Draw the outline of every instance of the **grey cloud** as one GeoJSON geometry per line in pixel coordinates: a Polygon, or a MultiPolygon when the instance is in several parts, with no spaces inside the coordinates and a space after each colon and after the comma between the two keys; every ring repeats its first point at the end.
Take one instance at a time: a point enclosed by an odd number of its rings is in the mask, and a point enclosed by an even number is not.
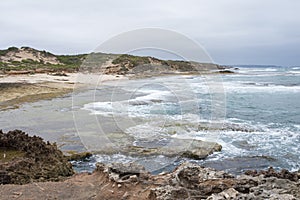
{"type": "Polygon", "coordinates": [[[17,46],[26,45],[49,50],[55,53],[69,53],[90,52],[103,42],[120,33],[140,28],[153,27],[165,28],[182,33],[206,47],[210,54],[216,62],[228,64],[240,63],[253,64],[268,63],[282,65],[300,65],[300,11],[300,0],[247,0],[243,1],[237,0],[169,0],[161,1],[155,0],[151,1],[131,0],[108,1],[100,0],[67,0],[63,1],[55,0],[38,1],[34,0],[11,0],[0,2],[0,23],[1,29],[0,48],[5,48],[9,46],[17,46]],[[284,50],[284,54],[280,53],[284,50]]]}

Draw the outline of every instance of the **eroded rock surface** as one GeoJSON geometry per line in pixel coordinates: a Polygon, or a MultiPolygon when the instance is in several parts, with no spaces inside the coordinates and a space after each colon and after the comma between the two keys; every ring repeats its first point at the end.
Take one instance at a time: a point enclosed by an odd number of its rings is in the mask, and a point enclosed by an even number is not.
{"type": "Polygon", "coordinates": [[[130,163],[124,164],[118,163],[108,164],[98,163],[96,170],[92,173],[87,173],[77,174],[62,182],[43,182],[37,184],[33,183],[21,186],[13,185],[4,185],[0,186],[0,197],[4,199],[14,198],[25,199],[96,199],[100,200],[107,199],[141,200],[146,199],[154,200],[195,199],[223,200],[224,199],[251,199],[255,200],[274,199],[281,200],[300,199],[300,182],[290,180],[285,178],[267,177],[261,175],[253,177],[246,175],[235,177],[227,173],[189,163],[184,163],[176,168],[173,172],[156,175],[152,175],[145,171],[143,167],[135,163],[130,163]]]}
{"type": "Polygon", "coordinates": [[[49,143],[45,143],[40,137],[35,136],[31,137],[21,131],[16,130],[6,133],[0,132],[0,199],[11,199],[15,198],[22,199],[102,199],[130,199],[134,200],[147,199],[154,200],[193,199],[207,199],[211,200],[232,199],[245,199],[262,200],[266,199],[279,200],[288,199],[286,200],[300,199],[300,185],[299,172],[291,172],[284,170],[278,172],[271,168],[265,171],[249,171],[244,175],[236,177],[223,171],[219,171],[190,163],[184,163],[177,167],[173,172],[156,175],[152,175],[146,171],[144,167],[136,163],[113,163],[109,164],[97,163],[95,172],[77,174],[59,182],[45,182],[49,180],[52,181],[62,180],[62,178],[74,174],[71,164],[67,162],[67,158],[56,146],[49,143]],[[26,184],[21,186],[11,184],[26,184]]]}
{"type": "Polygon", "coordinates": [[[257,176],[255,177],[244,175],[236,177],[221,171],[217,171],[213,169],[200,167],[200,166],[188,163],[185,163],[178,167],[175,171],[170,174],[168,185],[164,185],[151,189],[149,197],[151,199],[182,199],[186,198],[191,199],[208,199],[212,200],[231,199],[279,199],[300,199],[300,182],[295,180],[291,181],[289,176],[271,177],[257,176]]]}
{"type": "Polygon", "coordinates": [[[120,151],[119,149],[105,148],[98,152],[104,154],[109,154],[120,153],[133,156],[147,156],[162,155],[170,157],[175,157],[179,156],[187,158],[190,158],[198,160],[206,158],[208,155],[221,151],[222,147],[220,144],[214,142],[210,142],[192,139],[181,139],[173,138],[168,140],[168,142],[163,146],[150,147],[142,146],[134,146],[130,145],[123,147],[120,151]]]}
{"type": "Polygon", "coordinates": [[[271,167],[269,169],[264,171],[265,170],[260,171],[254,170],[249,170],[245,172],[246,175],[255,176],[263,175],[265,177],[274,177],[282,179],[288,179],[292,181],[298,181],[300,178],[300,173],[298,172],[289,172],[288,170],[284,169],[283,169],[279,172],[278,172],[271,167]]]}
{"type": "Polygon", "coordinates": [[[57,181],[64,177],[70,176],[74,174],[71,164],[67,160],[63,153],[58,149],[56,145],[44,142],[42,138],[35,136],[32,137],[19,130],[11,131],[4,133],[0,129],[0,184],[6,184],[10,183],[15,184],[23,184],[35,181],[47,181],[45,180],[57,181]]]}

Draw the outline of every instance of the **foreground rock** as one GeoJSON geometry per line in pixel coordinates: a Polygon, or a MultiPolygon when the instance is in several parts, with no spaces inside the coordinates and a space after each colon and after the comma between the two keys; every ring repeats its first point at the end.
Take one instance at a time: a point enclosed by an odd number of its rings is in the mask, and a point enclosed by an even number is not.
{"type": "Polygon", "coordinates": [[[134,163],[123,164],[115,163],[107,165],[98,163],[95,171],[91,174],[85,173],[77,174],[63,182],[46,182],[35,184],[34,183],[21,186],[11,185],[6,185],[0,186],[0,196],[4,199],[16,198],[21,199],[97,199],[101,200],[106,199],[129,199],[136,200],[145,199],[156,200],[191,199],[208,199],[212,200],[231,199],[256,199],[260,200],[267,199],[279,200],[286,199],[300,199],[300,183],[298,179],[293,181],[284,178],[268,177],[261,175],[254,177],[246,175],[235,177],[227,173],[189,163],[185,163],[176,168],[173,172],[159,175],[152,175],[145,171],[143,167],[134,163]]]}
{"type": "Polygon", "coordinates": [[[31,137],[21,131],[17,130],[4,133],[0,129],[0,184],[23,184],[38,181],[56,181],[60,180],[64,177],[70,176],[74,174],[71,164],[67,160],[63,153],[59,150],[55,144],[45,143],[42,138],[35,136],[31,137]]]}
{"type": "Polygon", "coordinates": [[[255,177],[243,175],[238,177],[234,177],[231,175],[221,171],[217,171],[209,168],[205,168],[189,163],[185,163],[177,168],[168,178],[168,184],[167,184],[151,189],[150,195],[150,199],[186,199],[184,198],[193,199],[208,199],[212,200],[231,199],[281,199],[300,199],[300,181],[291,181],[287,179],[281,178],[259,176],[255,177]]]}
{"type": "Polygon", "coordinates": [[[66,161],[69,159],[82,159],[91,155],[90,153],[75,154],[68,157],[64,156],[61,151],[57,149],[56,145],[44,142],[42,138],[35,136],[31,137],[19,130],[15,130],[7,133],[0,132],[0,199],[107,199],[127,199],[138,200],[142,199],[157,200],[190,199],[207,199],[211,200],[232,199],[256,199],[260,200],[267,199],[279,200],[286,199],[300,199],[300,172],[291,172],[284,170],[278,172],[271,168],[265,171],[247,171],[246,174],[236,177],[225,172],[199,166],[199,165],[188,163],[184,163],[177,167],[173,172],[156,175],[152,175],[146,171],[144,167],[136,163],[113,163],[109,164],[97,163],[95,171],[91,173],[74,174],[71,164],[66,161]],[[48,182],[60,180],[62,182],[48,182]],[[18,184],[25,184],[21,186],[18,184]]]}
{"type": "Polygon", "coordinates": [[[300,173],[296,172],[289,172],[288,170],[284,169],[283,169],[279,172],[278,172],[271,167],[268,170],[264,171],[265,170],[260,171],[254,170],[249,170],[245,172],[246,175],[257,176],[263,175],[265,177],[274,177],[282,179],[288,179],[292,181],[296,181],[300,180],[300,173]]]}

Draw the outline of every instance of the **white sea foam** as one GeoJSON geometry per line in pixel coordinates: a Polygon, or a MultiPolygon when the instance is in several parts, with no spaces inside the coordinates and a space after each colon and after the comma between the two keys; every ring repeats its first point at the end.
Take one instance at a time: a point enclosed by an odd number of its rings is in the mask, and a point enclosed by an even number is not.
{"type": "Polygon", "coordinates": [[[222,81],[224,82],[218,84],[221,90],[212,89],[214,88],[212,86],[210,89],[209,84],[203,83],[190,83],[191,87],[193,88],[193,92],[201,94],[213,94],[219,92],[226,92],[245,93],[249,93],[264,92],[268,93],[281,92],[300,92],[300,86],[298,85],[294,85],[290,86],[286,85],[275,85],[274,83],[264,82],[257,82],[235,81],[222,81]]]}
{"type": "Polygon", "coordinates": [[[299,130],[300,128],[300,124],[294,124],[294,127],[298,128],[299,130]]]}
{"type": "Polygon", "coordinates": [[[268,83],[256,83],[250,84],[246,82],[243,83],[239,82],[224,82],[223,84],[226,92],[245,93],[250,93],[263,92],[267,93],[282,92],[300,92],[300,86],[296,85],[297,86],[292,86],[276,85],[268,83]]]}
{"type": "Polygon", "coordinates": [[[288,131],[287,129],[268,129],[265,131],[260,132],[244,133],[233,131],[225,131],[220,134],[220,138],[218,141],[223,147],[221,154],[223,154],[223,158],[227,158],[243,156],[262,155],[268,156],[281,159],[281,162],[289,163],[289,166],[296,166],[295,159],[296,157],[300,158],[300,148],[298,147],[299,137],[298,133],[288,131]],[[236,146],[235,143],[239,143],[242,138],[242,146],[236,146]]]}
{"type": "Polygon", "coordinates": [[[141,116],[141,117],[146,114],[150,114],[149,111],[151,111],[153,105],[157,102],[163,101],[165,96],[170,95],[169,91],[149,90],[148,89],[146,94],[146,90],[144,90],[145,95],[136,97],[131,99],[119,101],[101,102],[94,102],[86,104],[82,108],[91,112],[91,114],[98,115],[108,116],[115,115],[128,115],[132,117],[135,116],[141,116]]]}
{"type": "Polygon", "coordinates": [[[300,71],[289,71],[289,73],[296,74],[300,74],[300,71]]]}
{"type": "Polygon", "coordinates": [[[164,125],[163,121],[161,124],[157,124],[157,122],[152,122],[154,123],[148,122],[148,123],[140,124],[129,128],[125,130],[125,134],[126,133],[132,136],[136,139],[151,138],[153,139],[161,137],[167,134],[168,131],[163,127],[164,125]]]}
{"type": "MultiPolygon", "coordinates": [[[[90,111],[90,114],[97,115],[110,116],[116,113],[116,109],[113,105],[112,102],[92,102],[94,103],[89,103],[84,105],[82,109],[90,111]]],[[[119,107],[118,110],[123,108],[121,107],[119,107]]],[[[119,111],[118,113],[120,113],[119,111]]]]}
{"type": "Polygon", "coordinates": [[[259,69],[257,68],[252,71],[259,72],[274,72],[280,70],[277,68],[269,68],[259,69]]]}
{"type": "Polygon", "coordinates": [[[280,70],[280,68],[250,68],[252,67],[248,68],[242,67],[243,68],[238,68],[240,69],[236,72],[241,73],[245,74],[243,73],[250,74],[256,73],[269,72],[276,72],[280,70]]]}
{"type": "Polygon", "coordinates": [[[169,91],[152,90],[147,90],[147,92],[145,91],[143,91],[146,95],[135,97],[137,98],[129,99],[128,102],[131,103],[137,103],[141,102],[150,103],[152,104],[156,101],[162,101],[166,99],[164,98],[172,93],[169,91]]]}
{"type": "Polygon", "coordinates": [[[96,156],[95,154],[95,158],[97,162],[105,163],[118,162],[123,163],[127,163],[132,162],[137,160],[137,158],[135,157],[133,157],[121,154],[106,155],[100,154],[102,155],[97,154],[96,156]]]}
{"type": "MultiPolygon", "coordinates": [[[[225,128],[217,131],[205,130],[199,130],[199,124],[213,122],[209,120],[201,120],[200,112],[196,108],[192,106],[196,101],[202,110],[209,109],[209,96],[216,91],[209,90],[210,83],[200,77],[196,77],[186,80],[191,90],[183,88],[174,78],[170,77],[170,81],[176,82],[168,88],[139,88],[133,98],[129,100],[110,102],[98,102],[87,104],[83,108],[94,114],[107,115],[121,115],[135,117],[142,120],[125,130],[128,135],[133,136],[136,140],[164,138],[165,134],[172,134],[173,138],[194,139],[217,142],[223,146],[222,151],[213,155],[208,157],[207,160],[213,160],[244,156],[268,156],[275,159],[282,166],[286,165],[287,168],[292,169],[297,167],[297,160],[300,160],[300,149],[299,145],[300,139],[299,132],[300,128],[300,124],[290,125],[282,124],[273,122],[265,123],[254,120],[239,119],[239,114],[233,116],[237,118],[230,118],[224,121],[220,120],[220,123],[225,122],[225,128]],[[237,127],[236,131],[231,131],[231,125],[233,125],[233,130],[237,127]],[[173,114],[166,113],[173,110],[173,114]],[[197,94],[195,96],[187,93],[197,94]],[[250,130],[254,132],[245,131],[250,130]]],[[[226,76],[221,84],[227,93],[239,93],[243,94],[260,93],[300,93],[300,85],[281,85],[280,81],[277,83],[266,76],[283,75],[288,75],[289,72],[283,72],[278,69],[268,68],[270,69],[251,69],[241,70],[242,72],[257,73],[260,75],[240,75],[226,76]],[[242,80],[241,76],[245,76],[242,80]]],[[[115,159],[132,159],[118,155],[115,159]]],[[[135,93],[133,84],[132,88],[126,90],[135,93]]],[[[220,101],[216,105],[222,105],[220,101]]]]}

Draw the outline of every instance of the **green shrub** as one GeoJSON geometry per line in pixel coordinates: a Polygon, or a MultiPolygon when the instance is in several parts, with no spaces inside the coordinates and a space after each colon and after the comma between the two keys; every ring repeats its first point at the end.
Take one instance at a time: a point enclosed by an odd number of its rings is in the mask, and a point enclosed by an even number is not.
{"type": "Polygon", "coordinates": [[[114,59],[112,63],[115,64],[121,64],[128,63],[134,66],[146,64],[149,64],[150,62],[148,57],[135,56],[126,54],[122,55],[121,55],[115,59],[114,59]]]}
{"type": "Polygon", "coordinates": [[[85,54],[80,54],[82,55],[63,55],[57,56],[57,59],[62,63],[66,65],[74,65],[79,66],[81,65],[83,60],[86,56],[85,54]]]}
{"type": "Polygon", "coordinates": [[[5,56],[8,52],[12,51],[16,51],[19,49],[16,47],[9,47],[9,48],[4,50],[0,50],[0,56],[5,56]]]}

